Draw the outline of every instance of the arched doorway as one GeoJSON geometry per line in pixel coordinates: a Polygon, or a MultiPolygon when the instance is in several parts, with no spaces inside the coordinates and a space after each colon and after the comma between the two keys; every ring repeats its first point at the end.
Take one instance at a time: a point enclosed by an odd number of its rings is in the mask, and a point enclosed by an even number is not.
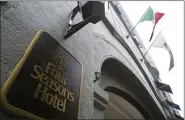
{"type": "Polygon", "coordinates": [[[144,119],[144,118],[140,112],[130,103],[125,99],[122,97],[111,92],[108,92],[109,98],[109,103],[106,107],[106,109],[104,113],[104,119],[144,119]]]}
{"type": "Polygon", "coordinates": [[[108,58],[103,62],[101,70],[101,78],[99,86],[107,92],[110,100],[108,106],[107,104],[106,109],[104,113],[104,118],[107,119],[146,119],[152,120],[159,119],[161,120],[166,119],[165,118],[155,102],[147,90],[141,82],[135,75],[132,71],[128,69],[125,65],[116,59],[112,58],[108,58]]]}

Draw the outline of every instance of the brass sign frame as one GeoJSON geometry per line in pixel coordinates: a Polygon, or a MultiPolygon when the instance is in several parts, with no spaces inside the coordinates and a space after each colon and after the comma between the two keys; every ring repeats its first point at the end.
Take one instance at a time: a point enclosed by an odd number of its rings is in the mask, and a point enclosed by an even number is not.
{"type": "MultiPolygon", "coordinates": [[[[0,101],[4,108],[6,109],[14,115],[20,117],[27,117],[31,119],[38,120],[45,120],[44,118],[40,117],[29,112],[23,110],[12,105],[8,103],[6,96],[9,89],[19,73],[23,65],[27,59],[36,43],[42,33],[44,32],[48,33],[46,31],[42,30],[40,30],[34,37],[33,39],[27,48],[23,56],[17,64],[11,73],[1,89],[0,94],[0,101]]],[[[80,107],[81,95],[82,83],[83,67],[79,61],[64,48],[62,47],[67,53],[68,53],[80,64],[81,68],[81,76],[80,83],[81,81],[80,85],[78,105],[78,115],[77,119],[80,119],[80,107]]]]}

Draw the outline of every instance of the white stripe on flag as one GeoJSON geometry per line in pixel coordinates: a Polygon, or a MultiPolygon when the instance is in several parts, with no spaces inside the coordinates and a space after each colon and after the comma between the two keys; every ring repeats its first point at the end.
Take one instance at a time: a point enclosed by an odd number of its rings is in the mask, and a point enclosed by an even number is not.
{"type": "Polygon", "coordinates": [[[165,45],[166,42],[164,37],[161,32],[160,32],[152,46],[153,47],[163,48],[168,50],[165,45]]]}
{"type": "Polygon", "coordinates": [[[169,70],[171,70],[174,66],[174,58],[170,48],[167,43],[164,37],[161,32],[160,32],[156,38],[153,44],[152,43],[152,47],[162,48],[166,49],[169,53],[170,57],[170,63],[169,70]]]}

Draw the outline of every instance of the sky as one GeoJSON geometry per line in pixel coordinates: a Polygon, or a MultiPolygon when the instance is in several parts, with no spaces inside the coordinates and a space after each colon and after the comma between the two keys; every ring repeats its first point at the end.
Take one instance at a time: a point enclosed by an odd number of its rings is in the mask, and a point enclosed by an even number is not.
{"type": "Polygon", "coordinates": [[[161,31],[173,54],[174,58],[174,67],[169,71],[168,72],[170,61],[170,57],[168,51],[164,49],[160,48],[151,48],[148,53],[150,54],[158,69],[160,73],[160,77],[163,83],[169,84],[172,88],[173,94],[171,94],[171,98],[173,99],[173,102],[179,105],[181,109],[179,112],[182,117],[184,117],[184,11],[184,5],[183,1],[121,1],[120,3],[134,25],[136,25],[136,24],[146,11],[150,5],[154,11],[160,12],[165,14],[159,21],[156,26],[154,35],[152,40],[150,43],[149,40],[153,27],[153,23],[149,21],[147,21],[140,23],[136,26],[136,29],[143,42],[147,49],[149,47],[160,31],[161,31]]]}

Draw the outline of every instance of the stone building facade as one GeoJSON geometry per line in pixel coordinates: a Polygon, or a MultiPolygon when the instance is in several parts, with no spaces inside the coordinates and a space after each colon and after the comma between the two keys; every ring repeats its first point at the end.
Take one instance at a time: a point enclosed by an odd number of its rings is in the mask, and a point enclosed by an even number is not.
{"type": "MultiPolygon", "coordinates": [[[[12,2],[14,1],[1,4],[1,88],[2,88],[8,77],[25,52],[25,51],[36,33],[40,30],[45,30],[63,47],[79,61],[83,67],[82,80],[82,84],[80,100],[79,119],[113,119],[117,118],[134,119],[149,119],[153,120],[178,119],[173,113],[178,112],[167,105],[166,109],[163,103],[164,93],[162,93],[157,87],[155,83],[156,78],[155,77],[156,73],[153,73],[146,63],[146,59],[143,61],[140,60],[143,56],[142,52],[140,48],[146,49],[136,32],[136,37],[132,36],[128,38],[126,37],[129,33],[130,27],[129,23],[125,22],[126,16],[120,15],[116,9],[119,9],[117,2],[111,2],[108,10],[105,14],[106,19],[100,20],[97,24],[90,23],[86,25],[67,39],[64,39],[64,32],[69,19],[69,14],[78,4],[74,1],[42,1],[12,2]]],[[[16,120],[20,119],[24,120],[29,118],[24,116],[18,117],[9,113],[1,107],[0,118],[2,120],[16,120]]],[[[125,13],[123,9],[121,13],[125,13]]],[[[77,16],[77,21],[80,20],[77,16]]]]}

